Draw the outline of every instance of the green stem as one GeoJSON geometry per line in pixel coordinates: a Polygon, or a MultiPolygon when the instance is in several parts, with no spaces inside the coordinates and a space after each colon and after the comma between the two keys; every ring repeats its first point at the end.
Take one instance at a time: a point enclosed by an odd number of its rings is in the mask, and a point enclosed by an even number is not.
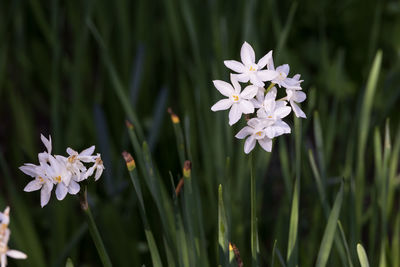
{"type": "Polygon", "coordinates": [[[80,201],[81,207],[84,212],[89,229],[91,235],[101,260],[103,264],[103,266],[107,267],[111,267],[113,265],[112,264],[106,250],[95,222],[89,207],[87,200],[87,190],[86,185],[83,190],[83,192],[80,196],[80,201]]]}
{"type": "Polygon", "coordinates": [[[267,89],[265,91],[267,94],[272,88],[273,86],[274,88],[275,84],[276,83],[271,83],[267,89]]]}
{"type": "Polygon", "coordinates": [[[250,154],[249,163],[250,167],[251,185],[251,245],[252,261],[252,265],[254,266],[258,266],[257,253],[257,240],[258,242],[257,233],[257,228],[256,207],[256,194],[255,179],[253,167],[252,153],[250,154]]]}

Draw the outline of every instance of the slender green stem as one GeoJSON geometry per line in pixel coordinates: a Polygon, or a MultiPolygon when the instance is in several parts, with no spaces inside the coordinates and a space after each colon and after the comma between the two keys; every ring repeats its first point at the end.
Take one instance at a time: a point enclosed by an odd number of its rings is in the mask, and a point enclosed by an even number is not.
{"type": "Polygon", "coordinates": [[[87,190],[86,186],[85,186],[81,195],[80,196],[80,201],[81,207],[84,212],[91,236],[95,245],[101,260],[103,264],[103,266],[107,267],[111,267],[113,265],[112,264],[106,250],[95,222],[89,207],[87,200],[87,190]]]}
{"type": "Polygon", "coordinates": [[[251,244],[252,262],[253,266],[258,266],[257,251],[257,240],[258,242],[257,233],[257,228],[256,207],[256,196],[255,179],[253,167],[252,153],[250,154],[249,163],[250,167],[251,185],[251,244]]]}
{"type": "Polygon", "coordinates": [[[267,94],[272,88],[273,86],[274,88],[275,84],[276,83],[271,83],[267,89],[265,91],[267,94]]]}

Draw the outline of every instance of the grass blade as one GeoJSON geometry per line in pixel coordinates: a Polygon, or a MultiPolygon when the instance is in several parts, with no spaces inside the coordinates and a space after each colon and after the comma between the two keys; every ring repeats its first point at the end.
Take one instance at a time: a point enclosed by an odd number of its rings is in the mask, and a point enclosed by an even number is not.
{"type": "Polygon", "coordinates": [[[369,267],[369,263],[367,255],[364,248],[361,244],[357,244],[357,252],[361,267],[369,267]]]}

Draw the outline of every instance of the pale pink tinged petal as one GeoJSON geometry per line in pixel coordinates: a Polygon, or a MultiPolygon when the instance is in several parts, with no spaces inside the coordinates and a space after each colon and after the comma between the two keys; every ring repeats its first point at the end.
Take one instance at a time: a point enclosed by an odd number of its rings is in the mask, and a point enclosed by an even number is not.
{"type": "Polygon", "coordinates": [[[271,81],[277,77],[278,77],[279,73],[275,71],[271,70],[260,70],[262,71],[258,71],[257,74],[258,78],[263,81],[271,81]]]}
{"type": "Polygon", "coordinates": [[[259,66],[259,69],[261,69],[265,67],[272,59],[272,50],[270,51],[258,61],[257,65],[259,66]]]}
{"type": "Polygon", "coordinates": [[[284,64],[282,65],[278,67],[277,67],[276,71],[285,73],[287,75],[289,74],[290,68],[288,64],[284,64]]]}
{"type": "Polygon", "coordinates": [[[36,179],[34,180],[33,180],[26,185],[24,189],[25,192],[30,192],[38,190],[42,188],[42,184],[40,184],[40,182],[36,179]]]}
{"type": "Polygon", "coordinates": [[[258,142],[263,149],[268,152],[271,152],[272,148],[272,139],[268,138],[269,137],[265,137],[262,139],[258,140],[258,142]]]}
{"type": "Polygon", "coordinates": [[[254,85],[258,87],[264,87],[265,84],[261,81],[256,74],[251,74],[250,77],[250,82],[254,85]]]}
{"type": "Polygon", "coordinates": [[[267,114],[264,108],[261,108],[257,110],[257,117],[263,119],[265,119],[267,116],[267,114]]]}
{"type": "Polygon", "coordinates": [[[300,81],[301,75],[299,74],[297,74],[293,76],[293,80],[298,81],[300,81]]]}
{"type": "Polygon", "coordinates": [[[229,109],[232,105],[232,100],[228,99],[224,99],[220,100],[215,104],[211,107],[211,110],[215,112],[216,111],[224,110],[229,109]]]}
{"type": "Polygon", "coordinates": [[[303,102],[306,98],[306,94],[304,92],[300,91],[295,91],[294,96],[292,99],[294,101],[298,103],[299,103],[303,102]]]}
{"type": "Polygon", "coordinates": [[[75,155],[78,154],[76,151],[69,147],[66,149],[67,154],[71,156],[71,155],[75,155]]]}
{"type": "Polygon", "coordinates": [[[239,94],[241,90],[241,87],[238,81],[237,76],[239,75],[234,74],[230,74],[230,79],[234,89],[234,92],[235,94],[239,94]]]}
{"type": "Polygon", "coordinates": [[[273,127],[270,127],[266,128],[265,133],[266,131],[266,136],[271,139],[275,137],[276,135],[275,127],[271,126],[273,127]]]}
{"type": "Polygon", "coordinates": [[[255,109],[256,108],[257,109],[262,107],[262,101],[258,101],[257,99],[253,98],[254,99],[250,99],[250,101],[253,105],[255,109]]]}
{"type": "Polygon", "coordinates": [[[246,140],[244,146],[244,152],[247,154],[251,152],[254,148],[256,144],[256,140],[253,136],[249,136],[246,140]]]}
{"type": "Polygon", "coordinates": [[[94,153],[95,147],[94,145],[84,150],[80,153],[78,154],[81,156],[90,156],[94,153]]]}
{"type": "Polygon", "coordinates": [[[239,103],[240,108],[242,113],[247,114],[253,113],[254,111],[254,107],[252,103],[250,101],[246,100],[241,100],[239,103]]]}
{"type": "Polygon", "coordinates": [[[95,179],[96,182],[100,177],[103,172],[104,168],[99,166],[96,168],[95,179]]]}
{"type": "Polygon", "coordinates": [[[85,178],[86,179],[91,176],[94,172],[96,166],[94,165],[90,167],[87,171],[84,176],[85,178]]]}
{"type": "Polygon", "coordinates": [[[68,193],[68,189],[64,184],[63,182],[62,182],[58,184],[56,188],[56,196],[58,200],[63,200],[67,194],[68,193]]]}
{"type": "Polygon", "coordinates": [[[251,135],[253,133],[253,129],[251,127],[247,126],[246,126],[240,130],[235,136],[235,137],[239,139],[243,139],[249,135],[251,135]]]}
{"type": "Polygon", "coordinates": [[[259,90],[257,86],[252,85],[248,85],[240,94],[240,97],[243,99],[251,99],[255,97],[259,90]]]}
{"type": "Polygon", "coordinates": [[[283,121],[279,121],[278,123],[279,127],[281,127],[283,129],[283,133],[287,134],[291,133],[291,129],[290,127],[287,123],[283,121]]]}
{"type": "Polygon", "coordinates": [[[229,114],[229,125],[232,125],[236,123],[240,119],[242,114],[241,110],[238,103],[234,103],[231,108],[229,114]]]}
{"type": "Polygon", "coordinates": [[[73,180],[71,180],[71,181],[68,188],[68,193],[72,194],[73,195],[77,194],[80,190],[80,185],[76,182],[73,180]]]}
{"type": "Polygon", "coordinates": [[[241,48],[241,58],[242,62],[246,65],[250,65],[254,63],[255,63],[255,53],[252,47],[246,42],[245,41],[241,48]]]}
{"type": "Polygon", "coordinates": [[[248,82],[250,78],[248,74],[246,73],[241,73],[243,74],[239,74],[237,75],[237,79],[239,82],[246,83],[248,82]]]}
{"type": "Polygon", "coordinates": [[[27,257],[28,256],[24,253],[20,251],[16,250],[8,250],[6,254],[7,254],[7,256],[12,258],[19,259],[26,259],[27,257]]]}
{"type": "Polygon", "coordinates": [[[285,107],[281,107],[275,110],[275,112],[274,112],[277,117],[282,118],[286,117],[291,112],[291,108],[288,106],[283,106],[285,107]]]}
{"type": "Polygon", "coordinates": [[[51,190],[49,190],[49,186],[48,188],[45,184],[45,186],[43,186],[40,193],[41,193],[40,196],[41,206],[42,208],[47,205],[50,199],[51,195],[51,190]]]}
{"type": "Polygon", "coordinates": [[[23,166],[20,166],[19,169],[26,174],[32,177],[36,177],[37,174],[36,169],[37,166],[31,164],[27,164],[23,166]]]}
{"type": "Polygon", "coordinates": [[[270,59],[267,63],[267,69],[270,70],[275,70],[274,63],[272,55],[270,59]]]}
{"type": "Polygon", "coordinates": [[[306,118],[306,117],[305,113],[301,110],[299,106],[292,101],[290,101],[290,103],[296,116],[297,117],[306,118]]]}
{"type": "Polygon", "coordinates": [[[49,139],[46,139],[41,133],[41,139],[46,148],[49,154],[50,152],[51,154],[52,146],[51,141],[51,137],[49,134],[49,139]]]}
{"type": "Polygon", "coordinates": [[[294,80],[290,78],[286,78],[285,80],[281,81],[281,85],[286,88],[289,89],[296,90],[300,90],[302,89],[300,85],[300,83],[299,83],[294,80]]]}
{"type": "Polygon", "coordinates": [[[95,161],[94,157],[96,156],[91,155],[93,156],[81,156],[80,154],[79,159],[79,160],[86,163],[93,162],[95,161]]]}
{"type": "Polygon", "coordinates": [[[7,263],[7,259],[6,256],[7,258],[6,254],[2,254],[0,259],[1,263],[1,267],[6,267],[7,263]]]}
{"type": "Polygon", "coordinates": [[[235,60],[225,60],[224,62],[225,66],[234,71],[238,73],[243,73],[245,70],[245,66],[241,63],[235,60]]]}
{"type": "Polygon", "coordinates": [[[253,118],[251,119],[246,123],[250,126],[250,127],[255,128],[259,125],[260,121],[261,120],[257,118],[253,118]]]}
{"type": "Polygon", "coordinates": [[[219,92],[223,95],[229,97],[234,93],[234,91],[233,87],[229,83],[219,80],[215,80],[213,81],[214,85],[219,92]]]}

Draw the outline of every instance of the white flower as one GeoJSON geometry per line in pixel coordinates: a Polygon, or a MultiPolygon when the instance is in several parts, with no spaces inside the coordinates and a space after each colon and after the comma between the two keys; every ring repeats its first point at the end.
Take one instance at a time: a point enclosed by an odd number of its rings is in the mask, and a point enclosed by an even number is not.
{"type": "Polygon", "coordinates": [[[94,165],[88,169],[85,175],[85,179],[86,179],[91,176],[94,172],[96,169],[95,177],[95,181],[97,181],[100,177],[105,168],[104,167],[103,162],[101,159],[100,154],[97,154],[94,165]]]}
{"type": "Polygon", "coordinates": [[[43,152],[38,154],[39,162],[48,162],[48,158],[50,154],[51,156],[52,146],[52,142],[51,137],[49,134],[49,139],[45,138],[41,133],[41,139],[47,150],[47,152],[43,152]]]}
{"type": "Polygon", "coordinates": [[[72,194],[76,194],[80,189],[79,185],[72,179],[73,173],[68,170],[66,164],[67,158],[57,155],[55,156],[49,156],[50,165],[47,166],[47,170],[48,176],[52,179],[54,184],[56,184],[56,196],[58,200],[63,200],[68,192],[72,194]]]}
{"type": "Polygon", "coordinates": [[[10,211],[9,207],[6,207],[5,211],[2,213],[0,213],[0,259],[1,267],[6,267],[7,263],[7,257],[9,257],[19,259],[26,259],[27,255],[24,253],[17,250],[12,250],[8,248],[8,244],[11,232],[8,228],[9,220],[9,211],[10,211]]]}
{"type": "Polygon", "coordinates": [[[67,152],[69,156],[66,163],[67,169],[73,173],[76,177],[76,181],[81,181],[85,179],[84,175],[81,176],[81,173],[85,173],[87,169],[86,168],[83,164],[82,162],[88,163],[94,161],[96,157],[92,155],[95,149],[95,146],[92,146],[88,148],[79,153],[71,148],[67,148],[66,152],[67,152]]]}
{"type": "Polygon", "coordinates": [[[228,60],[224,61],[225,66],[234,71],[240,74],[238,76],[238,81],[245,83],[249,81],[254,85],[262,87],[264,86],[264,81],[269,81],[273,79],[277,76],[276,72],[269,70],[262,70],[272,58],[272,51],[271,51],[259,60],[257,64],[255,62],[255,53],[252,47],[245,41],[241,48],[241,57],[242,63],[234,60],[228,60]]]}
{"type": "Polygon", "coordinates": [[[273,60],[272,55],[268,60],[267,65],[268,69],[272,71],[275,71],[277,75],[270,81],[275,84],[276,84],[280,87],[284,87],[288,89],[292,89],[299,90],[301,89],[300,84],[303,81],[296,80],[292,78],[289,78],[288,76],[290,69],[289,65],[288,64],[284,64],[280,66],[279,66],[275,69],[273,60]]]}
{"type": "Polygon", "coordinates": [[[53,181],[47,176],[46,171],[48,164],[41,162],[39,166],[32,164],[28,163],[23,166],[19,167],[21,171],[35,179],[28,183],[24,189],[25,192],[30,192],[35,191],[41,189],[41,207],[44,207],[49,201],[53,187],[53,181]]]}
{"type": "MultiPolygon", "coordinates": [[[[306,99],[306,95],[301,89],[286,89],[286,95],[287,93],[286,99],[290,104],[291,105],[294,112],[297,117],[306,118],[306,116],[305,114],[296,103],[300,103],[304,101],[306,99]]],[[[294,80],[298,82],[298,86],[302,82],[298,79],[300,79],[300,75],[298,74],[294,76],[293,79],[294,80]]]]}
{"type": "Polygon", "coordinates": [[[232,125],[236,123],[240,119],[242,114],[248,114],[254,112],[254,106],[249,100],[253,98],[257,93],[259,87],[252,85],[247,86],[241,93],[241,88],[235,76],[235,75],[231,74],[231,81],[232,85],[226,82],[218,80],[213,81],[214,85],[220,93],[228,98],[219,101],[211,107],[212,112],[213,111],[225,110],[230,108],[229,117],[229,124],[232,125]]]}
{"type": "Polygon", "coordinates": [[[246,154],[250,153],[255,147],[257,141],[264,150],[271,152],[272,146],[272,139],[266,135],[266,129],[271,122],[257,118],[253,118],[248,121],[248,126],[246,126],[236,134],[235,138],[243,139],[249,136],[245,141],[244,150],[246,154]]]}

